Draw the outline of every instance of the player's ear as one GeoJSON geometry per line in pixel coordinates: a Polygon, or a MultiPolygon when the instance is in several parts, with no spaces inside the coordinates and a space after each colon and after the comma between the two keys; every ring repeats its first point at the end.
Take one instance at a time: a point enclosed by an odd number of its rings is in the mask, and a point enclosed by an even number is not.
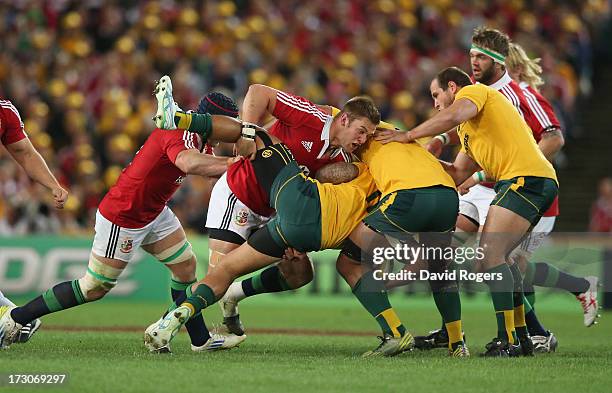
{"type": "Polygon", "coordinates": [[[448,89],[449,89],[451,93],[456,94],[457,90],[457,84],[453,81],[449,81],[448,84],[448,89]]]}
{"type": "Polygon", "coordinates": [[[343,127],[347,127],[349,123],[348,118],[348,112],[347,114],[346,112],[342,114],[340,118],[340,123],[343,127]]]}

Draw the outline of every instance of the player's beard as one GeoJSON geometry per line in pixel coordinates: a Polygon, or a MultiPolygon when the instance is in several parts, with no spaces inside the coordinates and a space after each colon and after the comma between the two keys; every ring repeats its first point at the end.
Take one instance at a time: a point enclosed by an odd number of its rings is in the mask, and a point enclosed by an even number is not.
{"type": "Polygon", "coordinates": [[[494,76],[495,76],[495,64],[493,63],[486,71],[481,69],[481,76],[477,81],[486,85],[488,85],[492,84],[494,76]]]}

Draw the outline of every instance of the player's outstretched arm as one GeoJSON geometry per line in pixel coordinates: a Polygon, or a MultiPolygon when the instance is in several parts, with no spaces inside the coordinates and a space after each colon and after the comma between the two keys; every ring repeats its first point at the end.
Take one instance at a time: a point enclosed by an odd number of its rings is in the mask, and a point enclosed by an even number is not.
{"type": "Polygon", "coordinates": [[[10,154],[26,172],[30,178],[44,186],[50,190],[55,203],[55,207],[59,209],[63,208],[68,196],[68,192],[59,184],[57,180],[51,172],[43,158],[36,150],[27,137],[17,142],[7,145],[6,147],[10,154]]]}
{"type": "Polygon", "coordinates": [[[473,102],[465,98],[460,98],[447,108],[440,111],[433,117],[408,132],[400,132],[388,130],[377,131],[375,135],[375,139],[383,143],[387,143],[395,141],[404,143],[408,143],[423,137],[438,135],[443,133],[474,117],[478,114],[478,108],[473,102]]]}
{"type": "Polygon", "coordinates": [[[205,142],[209,140],[219,142],[235,143],[243,139],[254,140],[255,136],[255,131],[265,131],[265,129],[254,124],[231,117],[222,115],[198,114],[193,113],[188,115],[190,116],[190,124],[184,128],[188,131],[201,135],[205,142]]]}
{"type": "Polygon", "coordinates": [[[197,149],[188,149],[180,152],[175,159],[174,165],[187,174],[199,175],[206,177],[214,177],[221,176],[235,160],[233,157],[218,157],[207,154],[201,154],[197,149]]]}

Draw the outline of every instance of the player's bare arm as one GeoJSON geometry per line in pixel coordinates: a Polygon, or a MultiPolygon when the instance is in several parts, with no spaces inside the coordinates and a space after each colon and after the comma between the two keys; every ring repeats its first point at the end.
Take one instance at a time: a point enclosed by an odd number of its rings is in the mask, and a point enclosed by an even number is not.
{"type": "Polygon", "coordinates": [[[323,167],[318,170],[315,177],[319,182],[324,183],[338,184],[347,182],[352,180],[356,178],[359,174],[359,170],[356,165],[352,164],[353,163],[340,162],[329,164],[323,167]]]}
{"type": "Polygon", "coordinates": [[[565,143],[563,135],[560,129],[554,128],[553,130],[549,131],[543,133],[539,142],[538,145],[547,160],[552,161],[557,153],[561,150],[565,143]]]}
{"type": "Polygon", "coordinates": [[[174,163],[177,167],[187,174],[200,175],[200,176],[209,177],[221,176],[234,161],[234,157],[219,157],[201,153],[195,149],[183,150],[178,154],[174,163]]]}
{"type": "Polygon", "coordinates": [[[453,102],[453,104],[437,113],[434,117],[424,122],[410,131],[406,132],[399,132],[388,130],[377,131],[375,134],[375,139],[383,143],[395,142],[407,143],[411,142],[419,138],[441,134],[476,116],[478,112],[476,105],[468,99],[462,98],[453,102]]]}
{"type": "MultiPolygon", "coordinates": [[[[254,132],[257,131],[267,132],[264,128],[249,122],[236,119],[228,116],[220,115],[209,115],[211,119],[208,139],[213,141],[233,143],[245,138],[254,139],[254,132]],[[251,133],[253,133],[252,138],[249,138],[251,133]]],[[[199,134],[206,134],[206,131],[199,134]]]]}
{"type": "Polygon", "coordinates": [[[466,181],[472,174],[480,169],[479,165],[471,158],[466,154],[460,151],[452,164],[447,162],[441,161],[440,162],[443,167],[453,179],[456,185],[460,185],[466,181]]]}
{"type": "Polygon", "coordinates": [[[268,86],[259,84],[252,84],[249,88],[243,102],[242,109],[242,120],[249,122],[259,124],[263,121],[266,116],[272,114],[276,105],[276,100],[277,90],[268,86]]]}
{"type": "MultiPolygon", "coordinates": [[[[273,113],[276,103],[276,98],[277,90],[265,85],[255,84],[250,86],[244,100],[242,108],[242,117],[245,122],[261,125],[266,118],[273,113]]],[[[239,139],[236,143],[237,152],[242,156],[247,157],[252,157],[257,149],[249,138],[245,139],[239,139]]]]}
{"type": "Polygon", "coordinates": [[[44,186],[50,190],[52,194],[56,208],[62,209],[68,196],[68,192],[59,184],[57,180],[50,171],[46,163],[40,154],[36,150],[28,138],[26,138],[6,146],[8,151],[15,160],[26,172],[30,178],[44,186]]]}

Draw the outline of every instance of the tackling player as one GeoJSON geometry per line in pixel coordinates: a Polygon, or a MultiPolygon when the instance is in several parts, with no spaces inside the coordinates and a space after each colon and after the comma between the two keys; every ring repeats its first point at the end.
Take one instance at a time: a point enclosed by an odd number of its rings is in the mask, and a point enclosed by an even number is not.
{"type": "MultiPolygon", "coordinates": [[[[348,101],[338,116],[332,116],[329,107],[319,107],[305,98],[280,91],[264,85],[251,85],[245,97],[243,105],[242,121],[263,125],[271,115],[277,119],[269,129],[269,133],[278,138],[288,147],[304,172],[315,177],[320,168],[329,163],[351,161],[349,153],[365,142],[366,136],[364,124],[367,120],[355,114],[360,110],[372,111],[375,107],[368,99],[357,97],[348,101]]],[[[232,169],[218,180],[213,189],[208,209],[206,226],[209,234],[209,273],[215,269],[224,255],[237,248],[259,227],[269,220],[274,211],[265,203],[265,195],[253,193],[249,179],[252,174],[232,169]]],[[[250,296],[261,293],[300,288],[312,280],[313,274],[312,264],[306,254],[293,253],[291,259],[265,269],[253,278],[243,281],[240,294],[250,296]]],[[[158,101],[157,125],[161,128],[172,129],[177,127],[202,132],[201,116],[195,116],[178,111],[170,93],[158,101]]],[[[240,335],[244,333],[236,305],[222,303],[225,324],[230,332],[240,335]]],[[[252,155],[253,142],[242,137],[237,144],[241,145],[245,156],[252,155]]],[[[164,84],[171,83],[167,75],[160,79],[160,88],[164,89],[164,84]]]]}
{"type": "MultiPolygon", "coordinates": [[[[203,309],[213,304],[224,294],[231,283],[240,276],[277,262],[284,254],[287,248],[294,248],[301,252],[337,248],[366,214],[368,196],[377,191],[365,164],[347,164],[357,166],[357,177],[346,183],[335,185],[321,183],[304,175],[287,147],[277,138],[264,132],[251,123],[238,124],[232,132],[218,129],[216,122],[218,116],[209,120],[206,133],[213,139],[223,138],[228,142],[236,141],[240,136],[251,139],[256,143],[258,149],[252,161],[244,158],[232,166],[228,174],[229,177],[251,174],[250,179],[252,190],[263,197],[268,207],[276,211],[276,215],[263,227],[255,232],[239,247],[221,258],[221,262],[202,280],[191,287],[192,294],[175,310],[167,315],[163,321],[152,324],[145,332],[145,342],[150,349],[161,348],[168,344],[182,325],[203,309]]],[[[364,133],[372,133],[379,121],[379,113],[373,105],[366,105],[359,114],[360,123],[364,133]]]]}
{"type": "MultiPolygon", "coordinates": [[[[0,347],[7,347],[15,340],[16,334],[22,326],[42,316],[101,299],[115,286],[121,273],[127,266],[139,246],[151,254],[172,272],[171,293],[173,299],[179,297],[195,280],[196,259],[179,221],[167,204],[188,173],[204,176],[219,176],[233,160],[202,153],[206,144],[198,135],[184,130],[166,131],[156,129],[151,134],[100,203],[96,214],[95,235],[87,269],[80,279],[59,283],[22,307],[3,307],[0,311],[0,347]]],[[[201,316],[196,316],[187,327],[191,340],[191,350],[200,351],[228,348],[238,345],[245,337],[210,335],[201,316]]],[[[219,114],[218,106],[208,104],[211,95],[203,98],[200,108],[219,114]]],[[[166,94],[163,90],[156,94],[166,94]]]]}
{"type": "MultiPolygon", "coordinates": [[[[508,58],[511,44],[507,35],[497,30],[483,27],[476,29],[472,38],[472,47],[470,51],[471,66],[474,80],[496,89],[512,102],[531,129],[540,149],[547,159],[551,160],[564,144],[559,123],[548,103],[543,103],[544,98],[534,99],[516,82],[509,76],[510,67],[505,63],[514,61],[508,58]]],[[[583,308],[585,327],[593,324],[597,315],[596,286],[596,277],[589,277],[589,281],[560,271],[550,264],[540,263],[536,272],[534,264],[528,264],[525,270],[525,257],[534,251],[553,228],[555,218],[559,213],[557,197],[552,205],[546,212],[525,241],[513,253],[518,256],[522,272],[526,270],[527,286],[532,289],[530,277],[537,277],[537,282],[563,286],[573,290],[583,308]]],[[[480,172],[467,180],[458,188],[462,194],[460,198],[460,214],[457,221],[457,230],[467,232],[477,232],[485,221],[489,206],[495,195],[492,183],[482,182],[485,176],[484,172],[480,172]]],[[[525,303],[526,323],[537,351],[542,352],[553,352],[557,345],[556,336],[542,326],[529,301],[525,303]]],[[[435,137],[429,144],[428,149],[434,153],[438,153],[443,144],[459,144],[456,130],[435,137]]],[[[427,342],[442,345],[446,345],[446,333],[443,327],[422,338],[427,342]]],[[[530,300],[536,299],[530,296],[530,300]]]]}
{"type": "MultiPolygon", "coordinates": [[[[344,244],[336,265],[338,271],[352,288],[354,294],[377,321],[383,330],[382,342],[379,347],[365,355],[379,355],[392,356],[414,346],[414,339],[405,329],[386,299],[385,283],[375,280],[374,270],[360,263],[371,263],[371,244],[377,233],[389,238],[391,242],[413,243],[418,235],[418,242],[426,247],[435,247],[441,250],[449,245],[458,212],[458,198],[453,179],[446,173],[438,161],[418,144],[382,144],[375,140],[369,140],[357,154],[368,166],[382,197],[376,206],[351,234],[344,244]],[[380,294],[385,293],[384,300],[380,294]]],[[[449,334],[449,355],[456,357],[468,357],[469,352],[462,338],[461,306],[457,285],[453,280],[429,280],[435,302],[449,334]]],[[[444,272],[449,265],[446,260],[433,258],[427,261],[429,272],[444,272]]]]}

